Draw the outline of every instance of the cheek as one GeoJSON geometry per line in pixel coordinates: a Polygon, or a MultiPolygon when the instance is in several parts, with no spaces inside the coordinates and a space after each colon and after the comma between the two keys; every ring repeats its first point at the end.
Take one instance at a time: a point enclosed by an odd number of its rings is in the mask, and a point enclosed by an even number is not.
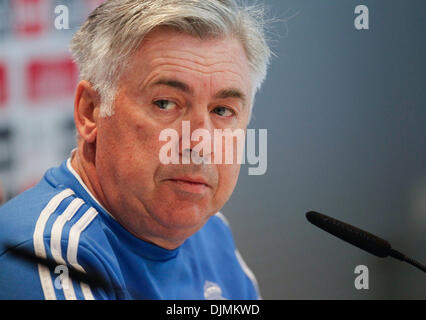
{"type": "Polygon", "coordinates": [[[136,124],[131,121],[110,121],[101,128],[98,144],[98,156],[101,161],[105,163],[109,163],[108,169],[113,176],[117,183],[123,183],[130,187],[133,185],[140,187],[145,184],[145,188],[150,188],[149,185],[153,178],[154,173],[159,164],[159,159],[158,155],[160,148],[160,143],[156,129],[146,124],[136,124]]]}
{"type": "Polygon", "coordinates": [[[219,201],[224,203],[228,200],[232,193],[237,183],[240,169],[240,165],[236,164],[230,165],[218,165],[219,181],[215,197],[219,201]]]}
{"type": "Polygon", "coordinates": [[[129,132],[130,139],[125,143],[123,143],[123,148],[126,150],[124,156],[125,165],[129,174],[128,179],[133,180],[139,180],[138,184],[148,184],[152,182],[156,170],[160,164],[159,155],[159,151],[161,147],[157,132],[153,128],[142,125],[137,125],[132,133],[129,132]],[[137,175],[141,179],[136,179],[137,175]]]}

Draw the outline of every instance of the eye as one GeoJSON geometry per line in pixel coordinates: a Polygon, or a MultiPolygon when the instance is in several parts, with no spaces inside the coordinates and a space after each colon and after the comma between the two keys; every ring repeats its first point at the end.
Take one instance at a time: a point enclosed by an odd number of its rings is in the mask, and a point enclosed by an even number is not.
{"type": "Polygon", "coordinates": [[[173,102],[168,100],[159,100],[154,102],[154,104],[160,108],[160,109],[165,110],[171,110],[175,108],[176,107],[176,103],[173,102]]]}
{"type": "Polygon", "coordinates": [[[214,113],[222,117],[230,117],[236,114],[235,113],[232,109],[225,107],[221,106],[219,107],[215,107],[213,110],[214,113]]]}

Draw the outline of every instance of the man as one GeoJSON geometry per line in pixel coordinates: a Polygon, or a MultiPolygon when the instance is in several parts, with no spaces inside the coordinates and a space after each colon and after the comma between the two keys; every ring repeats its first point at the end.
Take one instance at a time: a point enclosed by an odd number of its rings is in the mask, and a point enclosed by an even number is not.
{"type": "Polygon", "coordinates": [[[191,131],[203,129],[211,133],[218,129],[246,129],[249,120],[255,94],[265,77],[270,53],[263,36],[261,21],[246,8],[240,8],[231,0],[110,0],[96,9],[73,38],[71,48],[73,56],[80,69],[81,79],[76,89],[74,118],[78,134],[77,148],[59,168],[49,169],[38,185],[5,204],[0,210],[0,298],[28,299],[259,299],[256,281],[236,250],[229,227],[219,211],[229,198],[237,182],[240,164],[195,163],[190,161],[195,141],[184,149],[182,123],[189,122],[191,131]],[[173,129],[180,134],[178,149],[180,164],[163,164],[159,156],[163,143],[159,138],[163,129],[173,129]],[[39,260],[33,264],[24,263],[16,257],[16,249],[24,249],[66,268],[51,270],[39,260]],[[103,279],[108,286],[92,286],[67,274],[67,268],[103,279]]]}

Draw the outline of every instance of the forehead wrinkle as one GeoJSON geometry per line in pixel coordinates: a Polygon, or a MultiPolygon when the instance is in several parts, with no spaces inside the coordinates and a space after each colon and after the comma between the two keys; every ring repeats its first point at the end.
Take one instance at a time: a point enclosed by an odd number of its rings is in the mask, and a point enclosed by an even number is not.
{"type": "Polygon", "coordinates": [[[234,66],[239,65],[233,60],[223,60],[211,62],[211,63],[199,61],[195,61],[189,58],[170,56],[160,56],[162,57],[158,57],[151,60],[151,65],[155,65],[159,60],[161,62],[160,63],[165,60],[166,65],[170,60],[170,64],[176,65],[180,62],[182,62],[182,64],[189,64],[198,65],[202,68],[210,68],[214,66],[229,65],[234,66]]]}
{"type": "MultiPolygon", "coordinates": [[[[215,62],[209,63],[210,60],[217,60],[217,57],[205,56],[189,50],[176,50],[178,49],[174,50],[177,51],[175,55],[169,53],[165,53],[160,56],[161,58],[174,59],[179,59],[191,61],[195,63],[198,63],[202,65],[209,66],[216,64],[218,62],[215,62]]],[[[225,58],[228,51],[220,50],[222,51],[214,52],[209,52],[209,54],[217,54],[220,58],[221,59],[225,58]]],[[[221,62],[226,62],[234,64],[236,62],[231,57],[227,57],[230,59],[227,61],[223,61],[221,62]]]]}
{"type": "MultiPolygon", "coordinates": [[[[247,59],[246,53],[240,41],[235,38],[222,38],[205,40],[196,39],[197,42],[196,51],[188,49],[183,46],[181,42],[173,38],[168,37],[163,39],[155,39],[154,41],[145,43],[145,46],[141,46],[142,51],[139,51],[144,55],[149,54],[150,51],[157,52],[165,52],[166,55],[169,52],[179,54],[189,55],[193,59],[194,57],[200,60],[210,60],[212,55],[218,54],[221,58],[229,52],[234,52],[240,51],[247,59]],[[207,54],[203,54],[204,49],[208,49],[207,54]],[[168,48],[164,48],[166,43],[168,48]],[[224,47],[227,49],[222,49],[224,47]]],[[[191,36],[188,36],[188,39],[195,39],[191,36]]],[[[162,57],[170,57],[164,55],[162,57]]]]}
{"type": "MultiPolygon", "coordinates": [[[[157,58],[152,61],[151,68],[156,70],[163,68],[162,71],[176,72],[176,70],[167,70],[167,67],[175,67],[187,70],[205,75],[209,75],[217,73],[227,73],[235,75],[243,82],[246,81],[244,77],[241,73],[231,69],[225,68],[219,68],[222,64],[229,65],[226,63],[217,64],[217,68],[213,70],[207,70],[211,67],[201,66],[201,68],[197,68],[198,64],[194,63],[196,67],[189,65],[185,65],[181,63],[174,61],[175,62],[169,61],[165,61],[161,58],[157,58]]],[[[176,60],[182,60],[180,59],[173,59],[176,60]]],[[[232,63],[228,63],[230,64],[232,65],[232,63]]]]}
{"type": "MultiPolygon", "coordinates": [[[[192,72],[196,72],[205,76],[209,76],[210,86],[211,88],[213,80],[212,75],[216,73],[220,73],[225,71],[202,72],[204,71],[195,70],[189,67],[180,65],[167,64],[165,68],[161,70],[156,69],[151,71],[143,80],[142,78],[138,87],[142,89],[146,87],[150,82],[155,81],[152,79],[158,78],[162,78],[162,77],[170,79],[175,79],[188,85],[189,89],[193,89],[190,83],[175,75],[177,71],[174,69],[169,69],[166,67],[172,66],[176,66],[180,68],[188,70],[192,72]],[[173,75],[166,75],[163,73],[170,73],[173,75]]],[[[227,71],[237,76],[242,82],[245,79],[239,73],[231,71],[227,71]]],[[[232,88],[237,87],[241,84],[235,79],[231,79],[228,77],[224,78],[231,82],[236,82],[239,84],[235,86],[229,86],[232,88]]]]}

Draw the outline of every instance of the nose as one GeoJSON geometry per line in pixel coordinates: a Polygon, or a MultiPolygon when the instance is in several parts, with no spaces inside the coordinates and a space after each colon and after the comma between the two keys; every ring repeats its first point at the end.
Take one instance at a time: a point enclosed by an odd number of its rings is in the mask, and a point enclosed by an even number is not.
{"type": "MultiPolygon", "coordinates": [[[[209,112],[206,107],[205,110],[194,108],[182,121],[182,130],[180,138],[180,146],[181,144],[180,153],[182,159],[187,158],[187,159],[192,157],[192,161],[196,155],[203,158],[209,157],[211,155],[213,148],[212,144],[214,129],[209,112]]],[[[205,160],[201,161],[205,163],[205,160]]]]}

